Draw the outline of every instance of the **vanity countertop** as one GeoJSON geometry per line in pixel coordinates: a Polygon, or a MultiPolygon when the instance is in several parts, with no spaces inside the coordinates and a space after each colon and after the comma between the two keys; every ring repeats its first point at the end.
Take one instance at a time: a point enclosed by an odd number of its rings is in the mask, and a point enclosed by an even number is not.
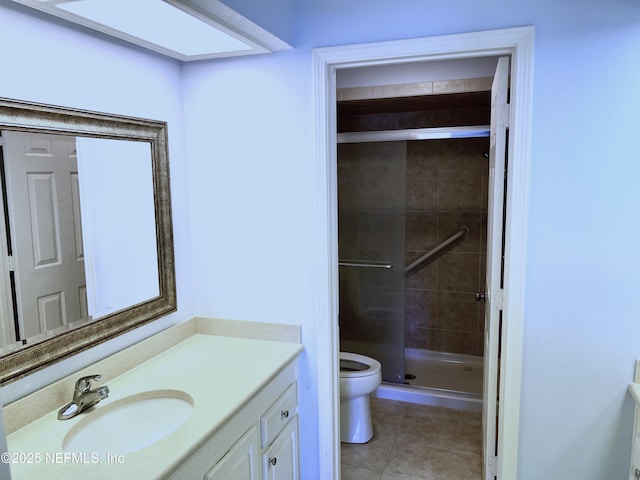
{"type": "MultiPolygon", "coordinates": [[[[21,427],[8,435],[9,453],[13,455],[11,469],[13,480],[41,478],[54,479],[98,479],[131,478],[144,479],[163,478],[185,461],[280,371],[300,354],[303,345],[275,341],[228,337],[208,334],[194,333],[176,344],[115,377],[109,378],[104,375],[99,385],[107,385],[110,390],[109,397],[97,404],[94,409],[104,408],[116,400],[141,392],[168,389],[185,391],[193,398],[193,410],[187,421],[166,437],[142,449],[126,454],[116,462],[110,461],[101,454],[74,458],[63,453],[62,442],[67,432],[89,412],[81,414],[71,419],[62,421],[57,419],[57,409],[21,427]]],[[[72,400],[72,390],[68,390],[68,401],[72,400]]]]}

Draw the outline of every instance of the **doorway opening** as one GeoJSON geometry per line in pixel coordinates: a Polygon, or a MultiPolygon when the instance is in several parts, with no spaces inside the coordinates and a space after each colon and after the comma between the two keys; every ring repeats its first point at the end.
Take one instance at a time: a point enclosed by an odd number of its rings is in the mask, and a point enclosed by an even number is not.
{"type": "Polygon", "coordinates": [[[481,59],[441,61],[344,70],[337,73],[338,183],[339,304],[340,350],[371,356],[382,363],[384,384],[377,392],[378,397],[480,411],[482,398],[484,335],[484,304],[477,298],[485,283],[491,87],[498,58],[486,57],[481,59]],[[377,85],[379,78],[395,84],[377,85]]]}
{"type": "MultiPolygon", "coordinates": [[[[317,99],[319,182],[322,210],[320,214],[320,238],[327,240],[320,248],[320,283],[325,286],[328,297],[320,306],[321,318],[330,318],[328,324],[318,324],[319,358],[327,358],[327,365],[319,365],[319,384],[321,463],[321,475],[328,478],[340,478],[339,445],[339,376],[338,363],[339,341],[338,319],[339,305],[338,246],[337,153],[336,73],[340,70],[359,67],[457,59],[469,59],[492,56],[510,56],[513,61],[509,70],[511,90],[511,111],[500,115],[510,117],[508,192],[506,203],[504,254],[504,288],[485,293],[498,315],[502,315],[500,371],[500,403],[497,410],[497,455],[492,455],[490,447],[485,454],[485,478],[517,478],[517,439],[522,328],[527,178],[532,69],[533,27],[520,28],[346,47],[333,47],[314,50],[314,58],[317,99]]],[[[498,362],[491,367],[497,383],[498,362]]]]}

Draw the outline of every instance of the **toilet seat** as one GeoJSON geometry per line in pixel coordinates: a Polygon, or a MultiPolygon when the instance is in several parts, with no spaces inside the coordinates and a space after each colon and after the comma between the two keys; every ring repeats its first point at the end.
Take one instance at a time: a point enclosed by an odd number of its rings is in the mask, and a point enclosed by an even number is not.
{"type": "Polygon", "coordinates": [[[340,377],[345,378],[352,378],[365,377],[379,374],[381,370],[381,365],[377,360],[363,355],[347,352],[340,352],[339,358],[340,362],[340,377]]]}

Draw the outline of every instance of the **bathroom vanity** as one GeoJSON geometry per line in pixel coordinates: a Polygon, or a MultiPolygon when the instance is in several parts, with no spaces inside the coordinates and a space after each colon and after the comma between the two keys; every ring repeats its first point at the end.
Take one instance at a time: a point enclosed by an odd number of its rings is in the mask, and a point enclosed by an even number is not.
{"type": "Polygon", "coordinates": [[[640,361],[636,361],[636,366],[634,382],[630,384],[628,389],[634,401],[635,406],[633,426],[633,431],[631,457],[630,473],[629,478],[631,480],[640,480],[640,361]]]}
{"type": "Polygon", "coordinates": [[[297,358],[302,350],[297,327],[278,325],[275,332],[265,325],[202,319],[192,319],[131,347],[5,407],[4,411],[12,476],[14,480],[39,478],[56,479],[187,479],[285,479],[299,479],[298,453],[297,358]],[[71,400],[75,382],[79,377],[101,373],[102,377],[97,387],[109,386],[109,396],[85,412],[67,420],[57,420],[57,410],[71,400]]]}

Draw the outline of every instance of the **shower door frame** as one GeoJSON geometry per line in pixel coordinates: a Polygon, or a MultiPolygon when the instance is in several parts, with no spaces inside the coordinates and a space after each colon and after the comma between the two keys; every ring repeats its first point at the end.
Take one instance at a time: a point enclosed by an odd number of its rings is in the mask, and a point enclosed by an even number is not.
{"type": "MultiPolygon", "coordinates": [[[[344,149],[338,151],[338,160],[345,167],[339,177],[352,179],[357,178],[356,185],[338,206],[338,221],[355,226],[356,234],[349,235],[347,227],[341,237],[343,241],[342,257],[339,261],[340,310],[339,329],[340,351],[364,355],[379,361],[382,367],[382,382],[405,383],[405,343],[404,320],[405,292],[406,180],[407,142],[378,142],[342,144],[344,149]],[[378,161],[370,161],[373,155],[378,161]]],[[[341,186],[338,191],[344,193],[341,186]]]]}
{"type": "Polygon", "coordinates": [[[526,261],[526,239],[533,69],[534,27],[519,27],[506,29],[349,46],[318,48],[313,51],[313,61],[316,102],[316,128],[319,206],[318,281],[322,292],[318,306],[320,318],[328,318],[327,322],[318,324],[317,339],[318,357],[326,362],[318,365],[319,434],[320,452],[320,478],[340,479],[339,401],[338,275],[337,220],[336,73],[337,69],[435,60],[460,59],[489,56],[511,56],[511,116],[509,137],[506,212],[505,223],[502,352],[500,360],[500,397],[498,429],[498,463],[496,467],[496,478],[505,480],[517,477],[520,382],[522,359],[522,337],[524,310],[524,285],[526,261]]]}

